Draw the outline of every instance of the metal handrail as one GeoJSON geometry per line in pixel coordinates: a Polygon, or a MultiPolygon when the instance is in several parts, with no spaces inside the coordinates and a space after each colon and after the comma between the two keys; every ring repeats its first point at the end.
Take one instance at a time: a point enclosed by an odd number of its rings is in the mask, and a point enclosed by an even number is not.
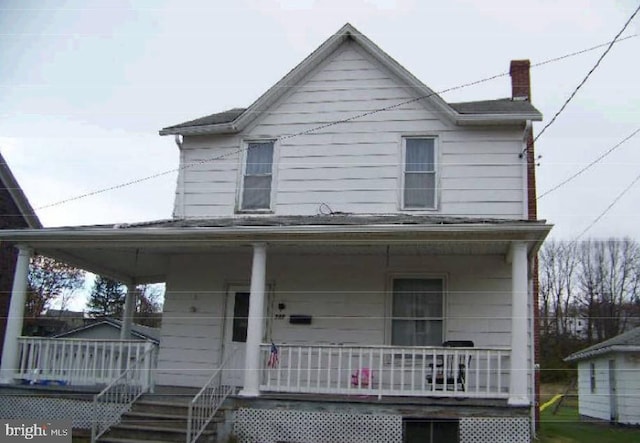
{"type": "Polygon", "coordinates": [[[213,373],[205,384],[189,403],[186,440],[187,443],[192,443],[197,440],[211,421],[227,397],[230,395],[234,388],[233,386],[223,384],[222,376],[225,368],[237,353],[237,348],[234,348],[230,354],[226,356],[221,365],[213,373]]]}
{"type": "Polygon", "coordinates": [[[103,435],[111,426],[119,421],[121,417],[141,395],[149,391],[152,387],[152,377],[140,377],[141,371],[150,371],[150,366],[155,350],[155,346],[150,342],[146,344],[148,348],[141,357],[132,364],[129,368],[124,371],[98,394],[94,396],[93,403],[93,417],[91,435],[91,442],[95,443],[99,437],[103,435]],[[109,410],[109,408],[100,408],[99,404],[106,404],[110,405],[115,404],[114,410],[109,410]]]}

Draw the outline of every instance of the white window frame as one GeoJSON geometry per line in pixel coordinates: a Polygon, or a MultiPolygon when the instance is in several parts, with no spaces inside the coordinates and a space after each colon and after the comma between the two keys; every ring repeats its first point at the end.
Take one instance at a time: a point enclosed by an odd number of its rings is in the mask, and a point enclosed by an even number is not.
{"type": "Polygon", "coordinates": [[[439,184],[440,176],[440,170],[439,137],[435,135],[409,135],[405,136],[402,136],[401,143],[400,188],[399,192],[400,204],[401,209],[407,211],[434,211],[438,210],[439,204],[439,198],[440,188],[439,184]],[[434,174],[434,193],[433,206],[429,207],[408,207],[405,203],[406,162],[406,141],[409,139],[429,139],[434,141],[434,168],[433,172],[425,172],[434,174]]]}
{"type": "MultiPolygon", "coordinates": [[[[442,317],[438,318],[442,321],[442,332],[441,330],[442,343],[447,340],[446,332],[447,328],[446,322],[447,314],[447,303],[448,297],[447,282],[447,278],[446,274],[408,274],[404,273],[400,274],[392,274],[387,277],[387,286],[385,306],[385,342],[387,345],[396,346],[392,344],[393,318],[393,312],[394,280],[410,279],[437,280],[442,280],[442,317]]],[[[439,319],[430,317],[429,320],[437,320],[439,319]]]]}
{"type": "Polygon", "coordinates": [[[273,213],[275,197],[276,169],[277,147],[277,140],[270,138],[253,138],[242,141],[243,151],[241,156],[241,164],[237,190],[237,207],[236,212],[243,213],[273,213]],[[243,207],[244,188],[248,157],[249,145],[255,143],[266,143],[270,141],[273,145],[272,154],[271,185],[269,200],[269,206],[265,208],[247,209],[243,207]]]}

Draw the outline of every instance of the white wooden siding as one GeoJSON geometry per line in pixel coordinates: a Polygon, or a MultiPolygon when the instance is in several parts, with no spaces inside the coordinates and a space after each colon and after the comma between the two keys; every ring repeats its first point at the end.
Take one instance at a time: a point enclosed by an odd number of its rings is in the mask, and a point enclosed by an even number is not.
{"type": "Polygon", "coordinates": [[[635,425],[640,424],[640,353],[614,353],[590,360],[581,361],[578,365],[579,395],[579,411],[581,415],[606,420],[610,420],[609,369],[608,363],[610,359],[615,359],[616,371],[617,405],[619,423],[635,425]],[[594,363],[596,367],[596,393],[590,393],[590,363],[594,363]]]}
{"type": "MultiPolygon", "coordinates": [[[[401,140],[404,135],[437,135],[439,148],[438,169],[440,190],[436,214],[456,216],[521,218],[523,213],[523,160],[518,155],[522,148],[522,129],[504,127],[486,128],[457,127],[422,102],[413,102],[394,109],[365,116],[356,120],[331,126],[315,132],[279,141],[274,166],[274,211],[276,215],[317,215],[320,203],[326,203],[335,211],[358,213],[392,213],[400,211],[401,140]]],[[[231,136],[187,136],[184,141],[184,162],[191,164],[224,155],[225,159],[207,162],[182,170],[177,192],[175,215],[190,217],[234,216],[240,175],[242,140],[250,138],[276,138],[297,133],[415,98],[410,85],[405,85],[358,47],[347,42],[303,81],[263,114],[242,134],[231,136]]]]}
{"type": "Polygon", "coordinates": [[[580,361],[578,365],[579,414],[608,421],[610,418],[609,385],[608,357],[602,357],[591,360],[580,361]],[[592,393],[590,387],[590,363],[595,363],[596,387],[595,392],[592,393]]]}
{"type": "Polygon", "coordinates": [[[640,353],[618,353],[616,357],[616,364],[618,369],[617,374],[618,410],[620,423],[635,425],[640,424],[640,353]]]}
{"type": "MultiPolygon", "coordinates": [[[[380,345],[390,343],[387,313],[389,306],[388,283],[391,276],[445,276],[447,289],[445,301],[446,305],[445,340],[473,340],[476,346],[509,346],[511,325],[511,280],[510,267],[501,256],[392,256],[388,259],[382,255],[296,255],[270,252],[267,259],[267,281],[275,288],[269,298],[269,311],[273,314],[267,324],[266,338],[277,343],[308,344],[380,345]],[[291,314],[312,315],[312,325],[293,325],[288,320],[291,314]],[[284,304],[283,319],[275,319],[280,302],[284,304]]],[[[199,386],[219,362],[222,349],[225,288],[228,283],[248,283],[250,275],[251,251],[248,247],[246,254],[204,255],[175,257],[167,283],[158,369],[158,384],[199,386]]]]}

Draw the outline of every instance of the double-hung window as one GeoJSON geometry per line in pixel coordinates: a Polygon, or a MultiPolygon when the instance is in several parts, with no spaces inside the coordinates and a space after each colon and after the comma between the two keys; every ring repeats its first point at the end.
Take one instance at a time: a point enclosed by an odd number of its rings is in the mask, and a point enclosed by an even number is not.
{"type": "Polygon", "coordinates": [[[403,209],[435,209],[436,205],[436,140],[432,137],[412,137],[403,139],[404,156],[403,173],[403,181],[404,185],[403,194],[403,209]]]}
{"type": "Polygon", "coordinates": [[[274,141],[247,142],[246,163],[244,170],[242,195],[241,200],[241,210],[267,210],[271,208],[271,195],[274,141]]]}
{"type": "Polygon", "coordinates": [[[440,346],[443,341],[443,279],[434,279],[405,278],[393,280],[391,324],[391,344],[395,346],[440,346]]]}

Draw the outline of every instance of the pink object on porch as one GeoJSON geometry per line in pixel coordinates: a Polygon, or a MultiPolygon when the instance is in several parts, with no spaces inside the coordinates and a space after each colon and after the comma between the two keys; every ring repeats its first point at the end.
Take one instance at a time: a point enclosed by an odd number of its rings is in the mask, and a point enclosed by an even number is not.
{"type": "Polygon", "coordinates": [[[369,387],[369,383],[373,380],[373,375],[369,368],[365,368],[367,367],[355,371],[351,376],[351,382],[354,387],[369,387]]]}

